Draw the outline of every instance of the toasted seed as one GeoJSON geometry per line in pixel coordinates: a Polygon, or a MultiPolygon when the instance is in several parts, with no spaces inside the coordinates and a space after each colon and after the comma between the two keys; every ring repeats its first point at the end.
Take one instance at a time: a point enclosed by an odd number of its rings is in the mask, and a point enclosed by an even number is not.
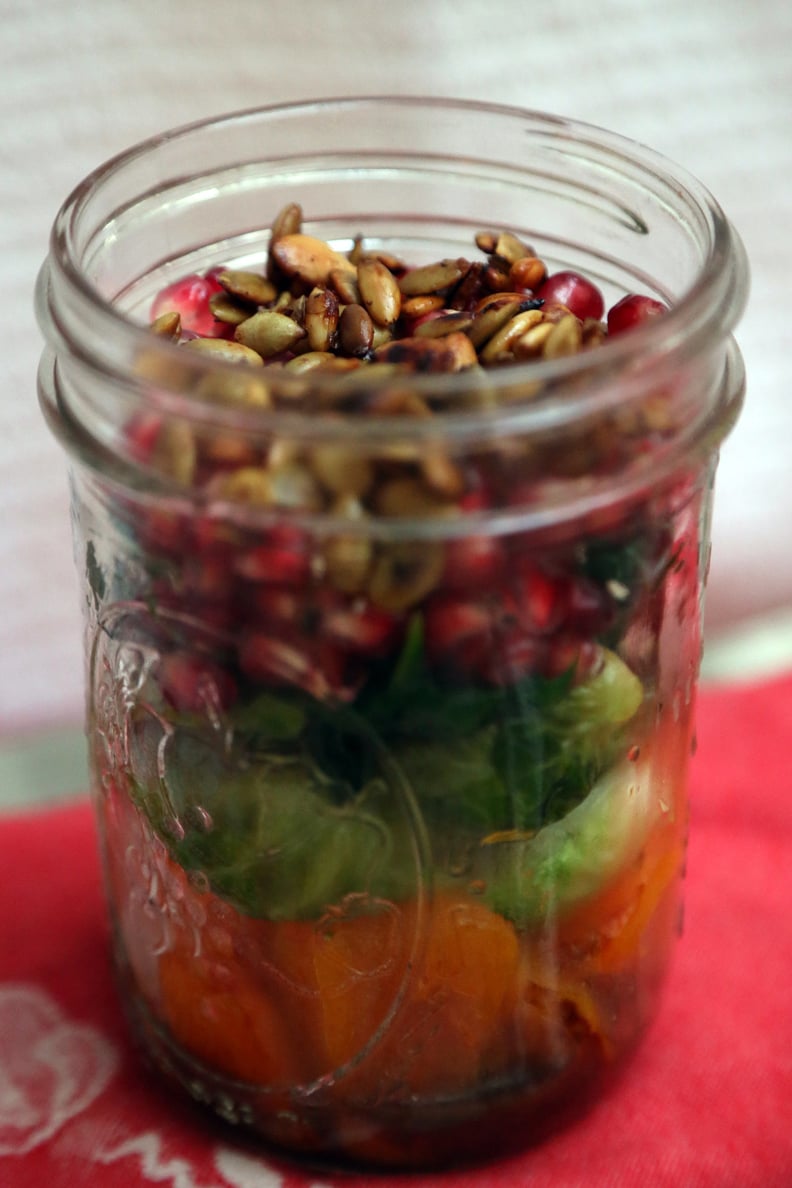
{"type": "Polygon", "coordinates": [[[422,518],[447,512],[450,504],[429,488],[421,481],[407,476],[388,480],[380,484],[374,495],[373,505],[378,513],[386,517],[411,517],[416,516],[422,518]]]}
{"type": "Polygon", "coordinates": [[[546,302],[542,307],[543,320],[548,323],[556,323],[570,315],[572,311],[566,306],[558,302],[546,302]]]}
{"type": "Polygon", "coordinates": [[[308,352],[288,361],[285,365],[285,370],[298,373],[317,371],[340,372],[349,372],[358,370],[361,366],[361,360],[357,358],[342,357],[329,352],[308,352]]]}
{"type": "Polygon", "coordinates": [[[232,467],[245,467],[254,465],[257,457],[255,449],[243,437],[228,433],[224,434],[213,431],[207,433],[200,439],[199,448],[201,458],[217,466],[232,467]]]}
{"type": "Polygon", "coordinates": [[[428,417],[432,415],[430,410],[425,400],[410,388],[394,387],[373,394],[368,403],[368,412],[373,415],[420,417],[428,417]]]}
{"type": "Polygon", "coordinates": [[[593,318],[588,318],[584,320],[582,327],[582,349],[589,349],[601,345],[607,336],[607,332],[605,324],[593,318]]]}
{"type": "Polygon", "coordinates": [[[448,259],[418,267],[405,273],[398,282],[402,295],[408,297],[439,292],[458,282],[465,274],[470,266],[469,261],[461,259],[448,259]]]}
{"type": "Polygon", "coordinates": [[[485,305],[475,316],[473,323],[468,332],[468,337],[475,348],[480,349],[514,317],[519,313],[519,300],[507,300],[500,304],[494,299],[491,304],[485,305]]]}
{"type": "Polygon", "coordinates": [[[440,580],[444,566],[444,553],[441,545],[435,542],[401,541],[382,546],[374,560],[367,588],[368,596],[373,603],[382,609],[397,613],[405,611],[417,604],[435,588],[440,580]]]}
{"type": "Polygon", "coordinates": [[[291,310],[293,304],[294,298],[291,292],[287,288],[279,293],[275,301],[271,306],[272,311],[287,313],[291,310]]]}
{"type": "Polygon", "coordinates": [[[394,339],[394,332],[392,327],[383,326],[379,326],[375,324],[373,328],[372,347],[372,351],[390,342],[394,339]]]}
{"type": "Polygon", "coordinates": [[[421,338],[439,338],[460,331],[467,331],[473,323],[473,316],[459,312],[443,315],[423,321],[416,328],[414,332],[415,336],[421,338]]]}
{"type": "Polygon", "coordinates": [[[510,352],[512,345],[527,331],[542,321],[542,311],[538,309],[530,309],[514,316],[494,334],[484,346],[479,355],[484,363],[493,363],[506,353],[510,352]]]}
{"type": "Polygon", "coordinates": [[[196,442],[190,426],[184,422],[176,420],[165,422],[160,428],[151,458],[153,466],[160,472],[176,480],[179,484],[190,485],[195,473],[197,458],[196,442]]]}
{"type": "Polygon", "coordinates": [[[455,372],[475,365],[477,361],[475,349],[470,339],[466,334],[458,332],[437,339],[413,337],[395,340],[376,350],[375,357],[378,361],[404,364],[417,371],[440,372],[455,372]]]}
{"type": "Polygon", "coordinates": [[[339,303],[335,293],[325,287],[315,287],[305,300],[304,322],[308,343],[312,352],[329,352],[334,344],[339,318],[339,303]]]}
{"type": "Polygon", "coordinates": [[[530,290],[534,290],[539,287],[546,277],[546,268],[542,260],[534,256],[527,255],[513,262],[509,271],[510,283],[515,287],[530,290]]]}
{"type": "Polygon", "coordinates": [[[305,331],[296,321],[285,314],[274,311],[264,310],[255,314],[237,327],[235,331],[235,340],[257,353],[263,358],[270,358],[290,348],[305,335],[305,331]]]}
{"type": "Polygon", "coordinates": [[[170,338],[177,340],[180,336],[181,330],[181,321],[180,314],[175,311],[170,311],[160,315],[151,324],[150,329],[153,334],[159,337],[170,338]]]}
{"type": "Polygon", "coordinates": [[[373,554],[373,548],[371,542],[363,536],[339,536],[327,540],[322,552],[326,572],[331,583],[337,590],[350,594],[361,593],[365,588],[369,575],[373,554]]]}
{"type": "Polygon", "coordinates": [[[278,294],[277,288],[270,280],[259,274],[244,270],[234,270],[228,269],[218,274],[217,280],[228,294],[252,305],[266,305],[275,300],[278,294]]]}
{"type": "Polygon", "coordinates": [[[497,258],[493,258],[493,260],[484,270],[482,274],[482,281],[485,286],[493,292],[504,292],[509,290],[511,286],[509,274],[509,266],[505,261],[499,262],[497,258]]]}
{"type": "Polygon", "coordinates": [[[659,392],[649,397],[642,403],[640,411],[643,424],[642,427],[644,431],[655,432],[666,432],[673,427],[673,418],[668,392],[659,392]]]}
{"type": "Polygon", "coordinates": [[[509,232],[501,232],[498,236],[493,253],[511,265],[520,259],[532,255],[531,249],[516,236],[509,232]]]}
{"type": "Polygon", "coordinates": [[[353,247],[349,253],[349,260],[357,266],[364,260],[376,260],[380,262],[391,272],[399,275],[406,270],[406,266],[401,258],[383,249],[366,249],[363,237],[358,234],[355,238],[353,247]]]}
{"type": "Polygon", "coordinates": [[[287,235],[300,233],[302,226],[303,212],[299,203],[290,203],[282,207],[273,221],[271,229],[271,238],[273,242],[287,235]]]}
{"type": "Polygon", "coordinates": [[[377,259],[387,267],[390,271],[396,275],[400,275],[406,271],[406,264],[401,258],[384,250],[378,249],[367,254],[370,256],[377,259]]]}
{"type": "Polygon", "coordinates": [[[360,262],[364,257],[365,253],[364,248],[364,237],[359,233],[355,235],[352,248],[348,251],[348,259],[357,267],[360,262]]]}
{"type": "Polygon", "coordinates": [[[475,239],[476,246],[482,251],[488,254],[492,254],[495,250],[498,238],[497,234],[492,231],[481,231],[476,234],[475,239]]]}
{"type": "Polygon", "coordinates": [[[369,460],[361,454],[344,445],[326,444],[314,448],[311,452],[309,462],[314,475],[325,488],[335,495],[361,497],[366,494],[372,485],[374,478],[373,468],[369,460]]]}
{"type": "Polygon", "coordinates": [[[402,301],[401,314],[411,319],[422,317],[429,313],[438,311],[444,307],[444,301],[442,297],[434,294],[421,294],[402,301]]]}
{"type": "Polygon", "coordinates": [[[398,319],[401,308],[401,293],[398,282],[391,271],[378,258],[364,258],[359,263],[357,269],[357,278],[361,301],[372,319],[380,326],[390,326],[398,319]]]}
{"type": "Polygon", "coordinates": [[[189,340],[182,344],[183,348],[212,356],[224,362],[254,366],[263,366],[263,360],[260,354],[243,342],[212,338],[197,338],[189,340]]]}
{"type": "Polygon", "coordinates": [[[421,456],[420,464],[423,480],[432,492],[446,499],[451,500],[457,499],[463,494],[465,486],[465,479],[461,470],[441,447],[437,446],[426,450],[421,456]]]}
{"type": "Polygon", "coordinates": [[[552,330],[554,324],[542,321],[531,327],[512,344],[512,351],[515,359],[520,360],[538,357],[542,352],[544,345],[552,330]]]}
{"type": "Polygon", "coordinates": [[[480,296],[483,288],[483,275],[486,267],[480,262],[473,262],[466,273],[460,281],[446,296],[446,304],[450,309],[468,311],[473,307],[480,296]]]}
{"type": "MultiPolygon", "coordinates": [[[[360,593],[365,589],[373,555],[373,545],[365,535],[340,535],[327,540],[322,549],[322,559],[327,576],[336,589],[346,593],[360,593]]],[[[331,507],[330,511],[335,520],[362,521],[367,515],[359,499],[351,495],[342,495],[331,507]]]]}
{"type": "Polygon", "coordinates": [[[544,343],[542,351],[543,357],[547,359],[558,358],[578,353],[582,346],[582,326],[580,321],[574,314],[570,314],[552,326],[551,331],[544,343]]]}
{"type": "Polygon", "coordinates": [[[360,357],[366,355],[371,348],[373,337],[373,326],[371,318],[363,306],[355,304],[346,306],[340,316],[338,324],[338,336],[340,349],[346,356],[360,357]]]}
{"type": "Polygon", "coordinates": [[[333,271],[349,272],[354,273],[354,266],[348,259],[325,242],[315,237],[299,233],[282,235],[272,245],[272,257],[279,268],[289,276],[297,277],[311,286],[326,285],[333,271]]]}
{"type": "Polygon", "coordinates": [[[361,300],[357,278],[357,274],[341,269],[333,269],[329,276],[329,284],[341,302],[345,304],[360,304],[361,300]]]}
{"type": "Polygon", "coordinates": [[[525,293],[518,291],[505,291],[503,292],[490,292],[481,297],[476,303],[473,310],[474,314],[480,313],[487,309],[494,307],[499,309],[511,302],[516,303],[518,306],[527,300],[525,293]]]}
{"type": "Polygon", "coordinates": [[[216,475],[209,484],[209,495],[219,499],[227,499],[253,505],[268,506],[273,503],[271,477],[265,468],[244,466],[229,473],[216,475]]]}
{"type": "Polygon", "coordinates": [[[318,484],[308,468],[298,462],[288,462],[276,467],[270,466],[269,476],[272,502],[279,507],[311,511],[323,510],[325,503],[324,497],[318,484]]]}
{"type": "Polygon", "coordinates": [[[338,357],[331,352],[325,351],[307,351],[287,361],[284,366],[287,371],[300,373],[312,371],[337,361],[338,357]]]}
{"type": "Polygon", "coordinates": [[[209,307],[216,321],[236,326],[251,316],[252,311],[250,305],[244,305],[230,297],[224,292],[212,294],[209,300],[209,307]]]}
{"type": "Polygon", "coordinates": [[[203,376],[197,387],[196,394],[200,398],[227,405],[265,408],[270,406],[271,400],[268,387],[258,371],[239,368],[235,374],[227,376],[203,376]]]}

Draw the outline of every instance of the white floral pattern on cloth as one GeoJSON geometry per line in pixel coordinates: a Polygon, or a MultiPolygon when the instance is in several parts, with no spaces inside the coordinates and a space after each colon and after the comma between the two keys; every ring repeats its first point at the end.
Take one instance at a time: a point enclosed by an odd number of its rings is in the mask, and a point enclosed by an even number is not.
{"type": "MultiPolygon", "coordinates": [[[[168,1185],[172,1188],[288,1188],[328,1188],[324,1185],[298,1175],[284,1175],[268,1163],[223,1145],[210,1149],[213,1171],[205,1167],[205,1157],[193,1159],[182,1151],[165,1154],[165,1136],[150,1128],[132,1132],[119,1118],[112,1094],[101,1100],[122,1062],[116,1047],[95,1028],[69,1020],[53,997],[40,988],[25,984],[0,984],[0,1156],[24,1156],[57,1138],[62,1148],[99,1168],[124,1163],[136,1164],[140,1184],[168,1185]],[[80,1119],[96,1103],[101,1115],[81,1131],[80,1119]],[[116,1141],[96,1144],[97,1133],[112,1131],[116,1141]],[[59,1137],[65,1129],[65,1148],[59,1137]]],[[[0,1183],[7,1183],[0,1171],[0,1183]]]]}
{"type": "Polygon", "coordinates": [[[82,1113],[104,1091],[117,1067],[118,1057],[114,1048],[96,1029],[69,1021],[51,997],[36,987],[13,984],[0,986],[0,1155],[23,1155],[46,1142],[72,1118],[82,1113]]]}
{"type": "MultiPolygon", "coordinates": [[[[285,1188],[282,1176],[262,1166],[261,1162],[248,1155],[226,1148],[219,1148],[215,1155],[216,1167],[233,1188],[285,1188]]],[[[306,1183],[305,1188],[329,1188],[324,1184],[313,1181],[306,1183]]]]}

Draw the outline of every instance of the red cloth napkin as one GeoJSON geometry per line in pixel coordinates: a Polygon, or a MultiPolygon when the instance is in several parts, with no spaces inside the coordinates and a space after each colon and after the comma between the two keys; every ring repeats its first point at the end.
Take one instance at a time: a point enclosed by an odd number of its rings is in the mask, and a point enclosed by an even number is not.
{"type": "Polygon", "coordinates": [[[129,1045],[118,1008],[108,961],[107,935],[91,813],[87,802],[0,819],[0,1185],[4,1188],[73,1188],[74,1184],[115,1188],[161,1184],[182,1188],[515,1188],[792,1188],[792,767],[787,749],[792,741],[792,677],[760,685],[705,691],[700,698],[698,756],[694,766],[686,925],[659,1018],[627,1076],[611,1096],[578,1124],[523,1155],[482,1168],[428,1176],[340,1176],[305,1173],[262,1155],[151,1080],[129,1045]]]}

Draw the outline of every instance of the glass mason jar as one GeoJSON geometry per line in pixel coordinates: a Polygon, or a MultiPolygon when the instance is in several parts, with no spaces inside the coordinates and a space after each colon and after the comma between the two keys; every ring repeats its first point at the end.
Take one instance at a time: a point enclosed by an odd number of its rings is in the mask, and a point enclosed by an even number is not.
{"type": "MultiPolygon", "coordinates": [[[[741,245],[715,202],[695,180],[650,151],[605,132],[535,113],[457,102],[387,98],[337,100],[247,112],[169,133],[120,155],[86,179],[61,208],[37,292],[46,345],[39,376],[43,412],[70,456],[76,559],[84,584],[88,738],[119,981],[134,1030],[155,1064],[195,1098],[278,1146],[310,1157],[377,1165],[439,1165],[529,1143],[600,1091],[623,1065],[650,1021],[679,928],[686,831],[686,775],[691,748],[716,451],[739,411],[745,377],[731,333],[745,302],[748,275],[741,245]],[[610,305],[633,291],[669,305],[669,312],[605,340],[597,317],[584,320],[597,349],[529,352],[503,366],[474,363],[444,370],[415,355],[419,301],[409,348],[315,369],[292,342],[266,369],[232,367],[221,350],[195,350],[146,326],[158,294],[180,279],[229,267],[284,283],[271,249],[288,233],[329,242],[348,277],[362,253],[419,265],[445,260],[455,280],[503,266],[510,233],[553,272],[571,269],[594,282],[610,305]]],[[[542,308],[522,286],[519,311],[542,308]]],[[[248,318],[267,297],[246,293],[248,318]]],[[[221,344],[235,331],[210,319],[221,344]]],[[[291,285],[294,304],[312,288],[291,285]]]]}

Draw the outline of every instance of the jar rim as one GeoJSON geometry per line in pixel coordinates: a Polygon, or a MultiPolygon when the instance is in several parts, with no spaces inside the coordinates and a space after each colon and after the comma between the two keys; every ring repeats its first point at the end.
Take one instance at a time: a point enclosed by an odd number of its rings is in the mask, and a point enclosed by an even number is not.
{"type": "MultiPolygon", "coordinates": [[[[548,431],[573,423],[629,399],[629,386],[616,388],[611,381],[639,355],[652,360],[655,376],[729,336],[744,309],[747,295],[747,266],[741,242],[716,200],[699,180],[667,158],[637,142],[585,122],[519,107],[465,99],[381,94],[318,99],[253,107],[185,124],[142,141],[117,154],[86,176],[63,202],[52,228],[49,253],[37,287],[37,311],[49,347],[88,353],[94,366],[112,378],[129,380],[127,362],[152,351],[166,362],[185,362],[177,344],[151,336],[149,329],[123,314],[93,284],[81,266],[75,229],[92,193],[113,180],[128,164],[166,145],[175,145],[202,133],[252,121],[331,112],[348,117],[359,109],[417,108],[458,114],[473,113],[519,122],[532,129],[589,146],[668,184],[707,230],[706,256],[694,282],[662,316],[601,344],[596,350],[556,359],[512,363],[507,367],[485,370],[485,385],[496,393],[528,384],[552,387],[585,375],[586,383],[562,400],[528,400],[475,409],[440,408],[443,433],[461,441],[471,439],[485,427],[489,433],[548,431]],[[58,293],[68,290],[80,313],[68,323],[57,310],[58,293]]],[[[356,435],[366,441],[388,437],[394,417],[365,418],[337,411],[331,398],[349,385],[345,376],[310,372],[311,391],[327,395],[332,418],[270,408],[221,409],[217,403],[190,395],[191,413],[199,420],[262,432],[293,432],[299,424],[309,437],[346,435],[353,420],[356,435]]],[[[475,391],[482,375],[462,371],[451,374],[409,374],[409,384],[416,394],[436,400],[475,391]]],[[[164,383],[148,395],[161,412],[184,411],[182,399],[164,383]]],[[[190,367],[210,377],[238,375],[232,364],[205,357],[190,361],[190,367]]],[[[415,418],[408,431],[419,438],[437,432],[437,421],[431,426],[415,418]]],[[[376,391],[380,382],[372,376],[366,389],[376,391]]],[[[277,384],[290,383],[279,373],[277,384]]],[[[399,417],[400,431],[405,431],[404,417],[399,417]]]]}

